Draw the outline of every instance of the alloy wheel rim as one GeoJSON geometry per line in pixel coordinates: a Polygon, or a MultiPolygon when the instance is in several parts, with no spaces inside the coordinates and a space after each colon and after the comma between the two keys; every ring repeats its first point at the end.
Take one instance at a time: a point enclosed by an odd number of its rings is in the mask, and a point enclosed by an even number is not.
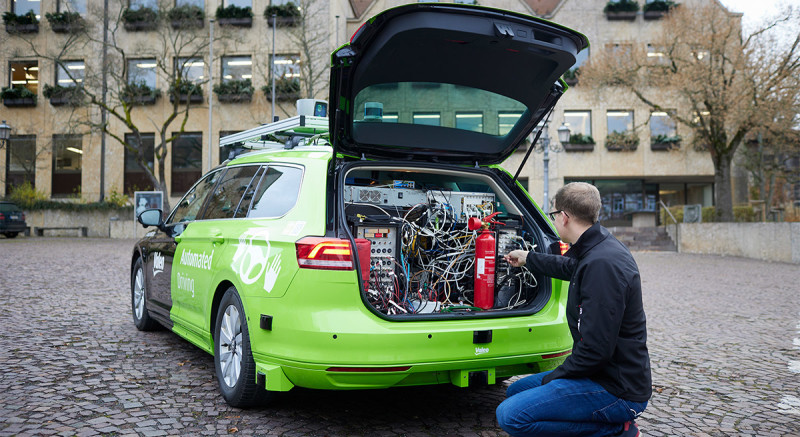
{"type": "Polygon", "coordinates": [[[137,270],[135,277],[134,290],[134,305],[135,315],[137,320],[141,320],[144,310],[144,295],[143,274],[141,268],[137,270]]]}
{"type": "Polygon", "coordinates": [[[225,310],[222,319],[220,329],[220,343],[219,347],[220,355],[220,364],[223,380],[227,386],[232,388],[236,385],[241,371],[242,357],[242,329],[241,320],[239,312],[235,306],[229,305],[225,310]]]}

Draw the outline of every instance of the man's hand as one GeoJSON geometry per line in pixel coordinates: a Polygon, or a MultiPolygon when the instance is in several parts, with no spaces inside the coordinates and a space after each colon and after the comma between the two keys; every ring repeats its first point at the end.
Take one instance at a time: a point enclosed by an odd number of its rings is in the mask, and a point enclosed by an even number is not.
{"type": "Polygon", "coordinates": [[[505,260],[514,267],[520,267],[524,266],[526,262],[526,258],[528,254],[528,251],[520,250],[515,250],[504,256],[505,260]]]}

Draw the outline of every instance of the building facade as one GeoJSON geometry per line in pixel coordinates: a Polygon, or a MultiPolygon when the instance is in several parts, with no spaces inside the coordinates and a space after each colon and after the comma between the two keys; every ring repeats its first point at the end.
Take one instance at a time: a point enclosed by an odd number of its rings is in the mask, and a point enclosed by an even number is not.
{"type": "MultiPolygon", "coordinates": [[[[75,196],[79,192],[84,199],[96,200],[102,191],[125,193],[152,188],[149,178],[116,138],[141,145],[146,162],[158,175],[157,145],[183,128],[183,134],[168,145],[163,167],[168,194],[173,202],[205,171],[226,159],[227,151],[218,147],[220,136],[254,127],[277,117],[295,116],[294,99],[304,97],[327,98],[327,55],[352,35],[371,16],[409,1],[391,0],[299,0],[302,19],[287,17],[272,27],[266,10],[280,11],[286,0],[174,0],[162,5],[153,0],[135,0],[122,4],[111,1],[109,35],[116,50],[110,50],[111,64],[123,71],[106,72],[110,101],[120,101],[133,86],[145,85],[148,90],[160,90],[156,96],[142,92],[135,97],[153,100],[130,109],[130,122],[111,115],[104,147],[98,132],[89,128],[102,120],[98,105],[71,107],[69,99],[45,98],[44,87],[79,84],[97,91],[102,81],[102,2],[98,0],[3,0],[2,9],[22,16],[28,9],[41,18],[37,34],[6,28],[0,46],[0,84],[27,89],[37,97],[34,105],[5,97],[1,116],[13,128],[11,141],[0,161],[4,171],[0,195],[26,181],[54,198],[75,196]],[[126,20],[125,11],[152,7],[168,17],[173,8],[190,5],[203,11],[195,27],[178,27],[168,19],[135,27],[126,20]],[[169,100],[170,69],[200,88],[181,99],[195,100],[187,114],[169,100]],[[66,11],[78,12],[85,20],[89,36],[58,32],[58,23],[44,17],[66,11]],[[254,13],[249,24],[229,24],[217,8],[250,7],[254,13]],[[272,76],[276,77],[277,102],[273,111],[270,89],[272,76]],[[240,96],[238,85],[250,79],[251,95],[240,96]],[[164,120],[174,116],[176,121],[164,128],[164,120]],[[272,70],[273,44],[276,64],[272,70]]],[[[571,86],[547,122],[550,146],[548,188],[551,193],[569,181],[589,181],[598,186],[604,199],[603,221],[609,225],[631,225],[635,213],[656,211],[660,201],[670,205],[692,204],[713,205],[713,166],[707,152],[689,147],[688,135],[665,114],[652,112],[634,97],[609,90],[588,89],[570,80],[571,86]],[[569,144],[559,144],[555,130],[567,125],[573,135],[569,144]],[[630,137],[638,139],[638,146],[629,147],[630,137]]],[[[621,21],[603,13],[606,0],[461,0],[457,3],[472,3],[540,16],[584,33],[592,44],[578,59],[577,69],[592,56],[600,56],[635,44],[649,48],[648,56],[659,57],[647,41],[660,30],[659,16],[646,16],[641,12],[621,21]]],[[[537,202],[542,203],[544,158],[536,146],[519,176],[537,202]]],[[[478,107],[461,122],[503,126],[502,114],[481,114],[478,107]]],[[[528,148],[524,146],[503,165],[513,172],[518,168],[528,148]]],[[[723,8],[716,0],[688,0],[684,3],[711,2],[723,8]]]]}

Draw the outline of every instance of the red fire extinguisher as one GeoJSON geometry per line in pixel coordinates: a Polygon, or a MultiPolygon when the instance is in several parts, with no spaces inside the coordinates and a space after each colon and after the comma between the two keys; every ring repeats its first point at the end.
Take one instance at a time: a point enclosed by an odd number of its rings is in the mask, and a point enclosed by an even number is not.
{"type": "Polygon", "coordinates": [[[482,229],[475,241],[475,260],[474,283],[474,306],[484,309],[491,309],[494,305],[495,271],[496,247],[496,242],[493,231],[489,230],[490,224],[496,224],[503,225],[503,223],[492,220],[499,212],[487,216],[483,222],[477,217],[471,217],[468,222],[468,229],[474,230],[482,229]]]}

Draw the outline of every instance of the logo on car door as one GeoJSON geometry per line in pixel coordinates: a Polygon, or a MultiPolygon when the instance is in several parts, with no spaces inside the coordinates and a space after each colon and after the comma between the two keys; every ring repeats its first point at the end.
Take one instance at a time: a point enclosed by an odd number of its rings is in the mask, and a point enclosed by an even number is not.
{"type": "Polygon", "coordinates": [[[233,257],[232,269],[237,272],[242,282],[249,285],[258,282],[263,276],[263,287],[266,292],[271,293],[281,269],[279,254],[272,255],[268,229],[254,228],[246,231],[240,236],[236,251],[233,257]]]}

